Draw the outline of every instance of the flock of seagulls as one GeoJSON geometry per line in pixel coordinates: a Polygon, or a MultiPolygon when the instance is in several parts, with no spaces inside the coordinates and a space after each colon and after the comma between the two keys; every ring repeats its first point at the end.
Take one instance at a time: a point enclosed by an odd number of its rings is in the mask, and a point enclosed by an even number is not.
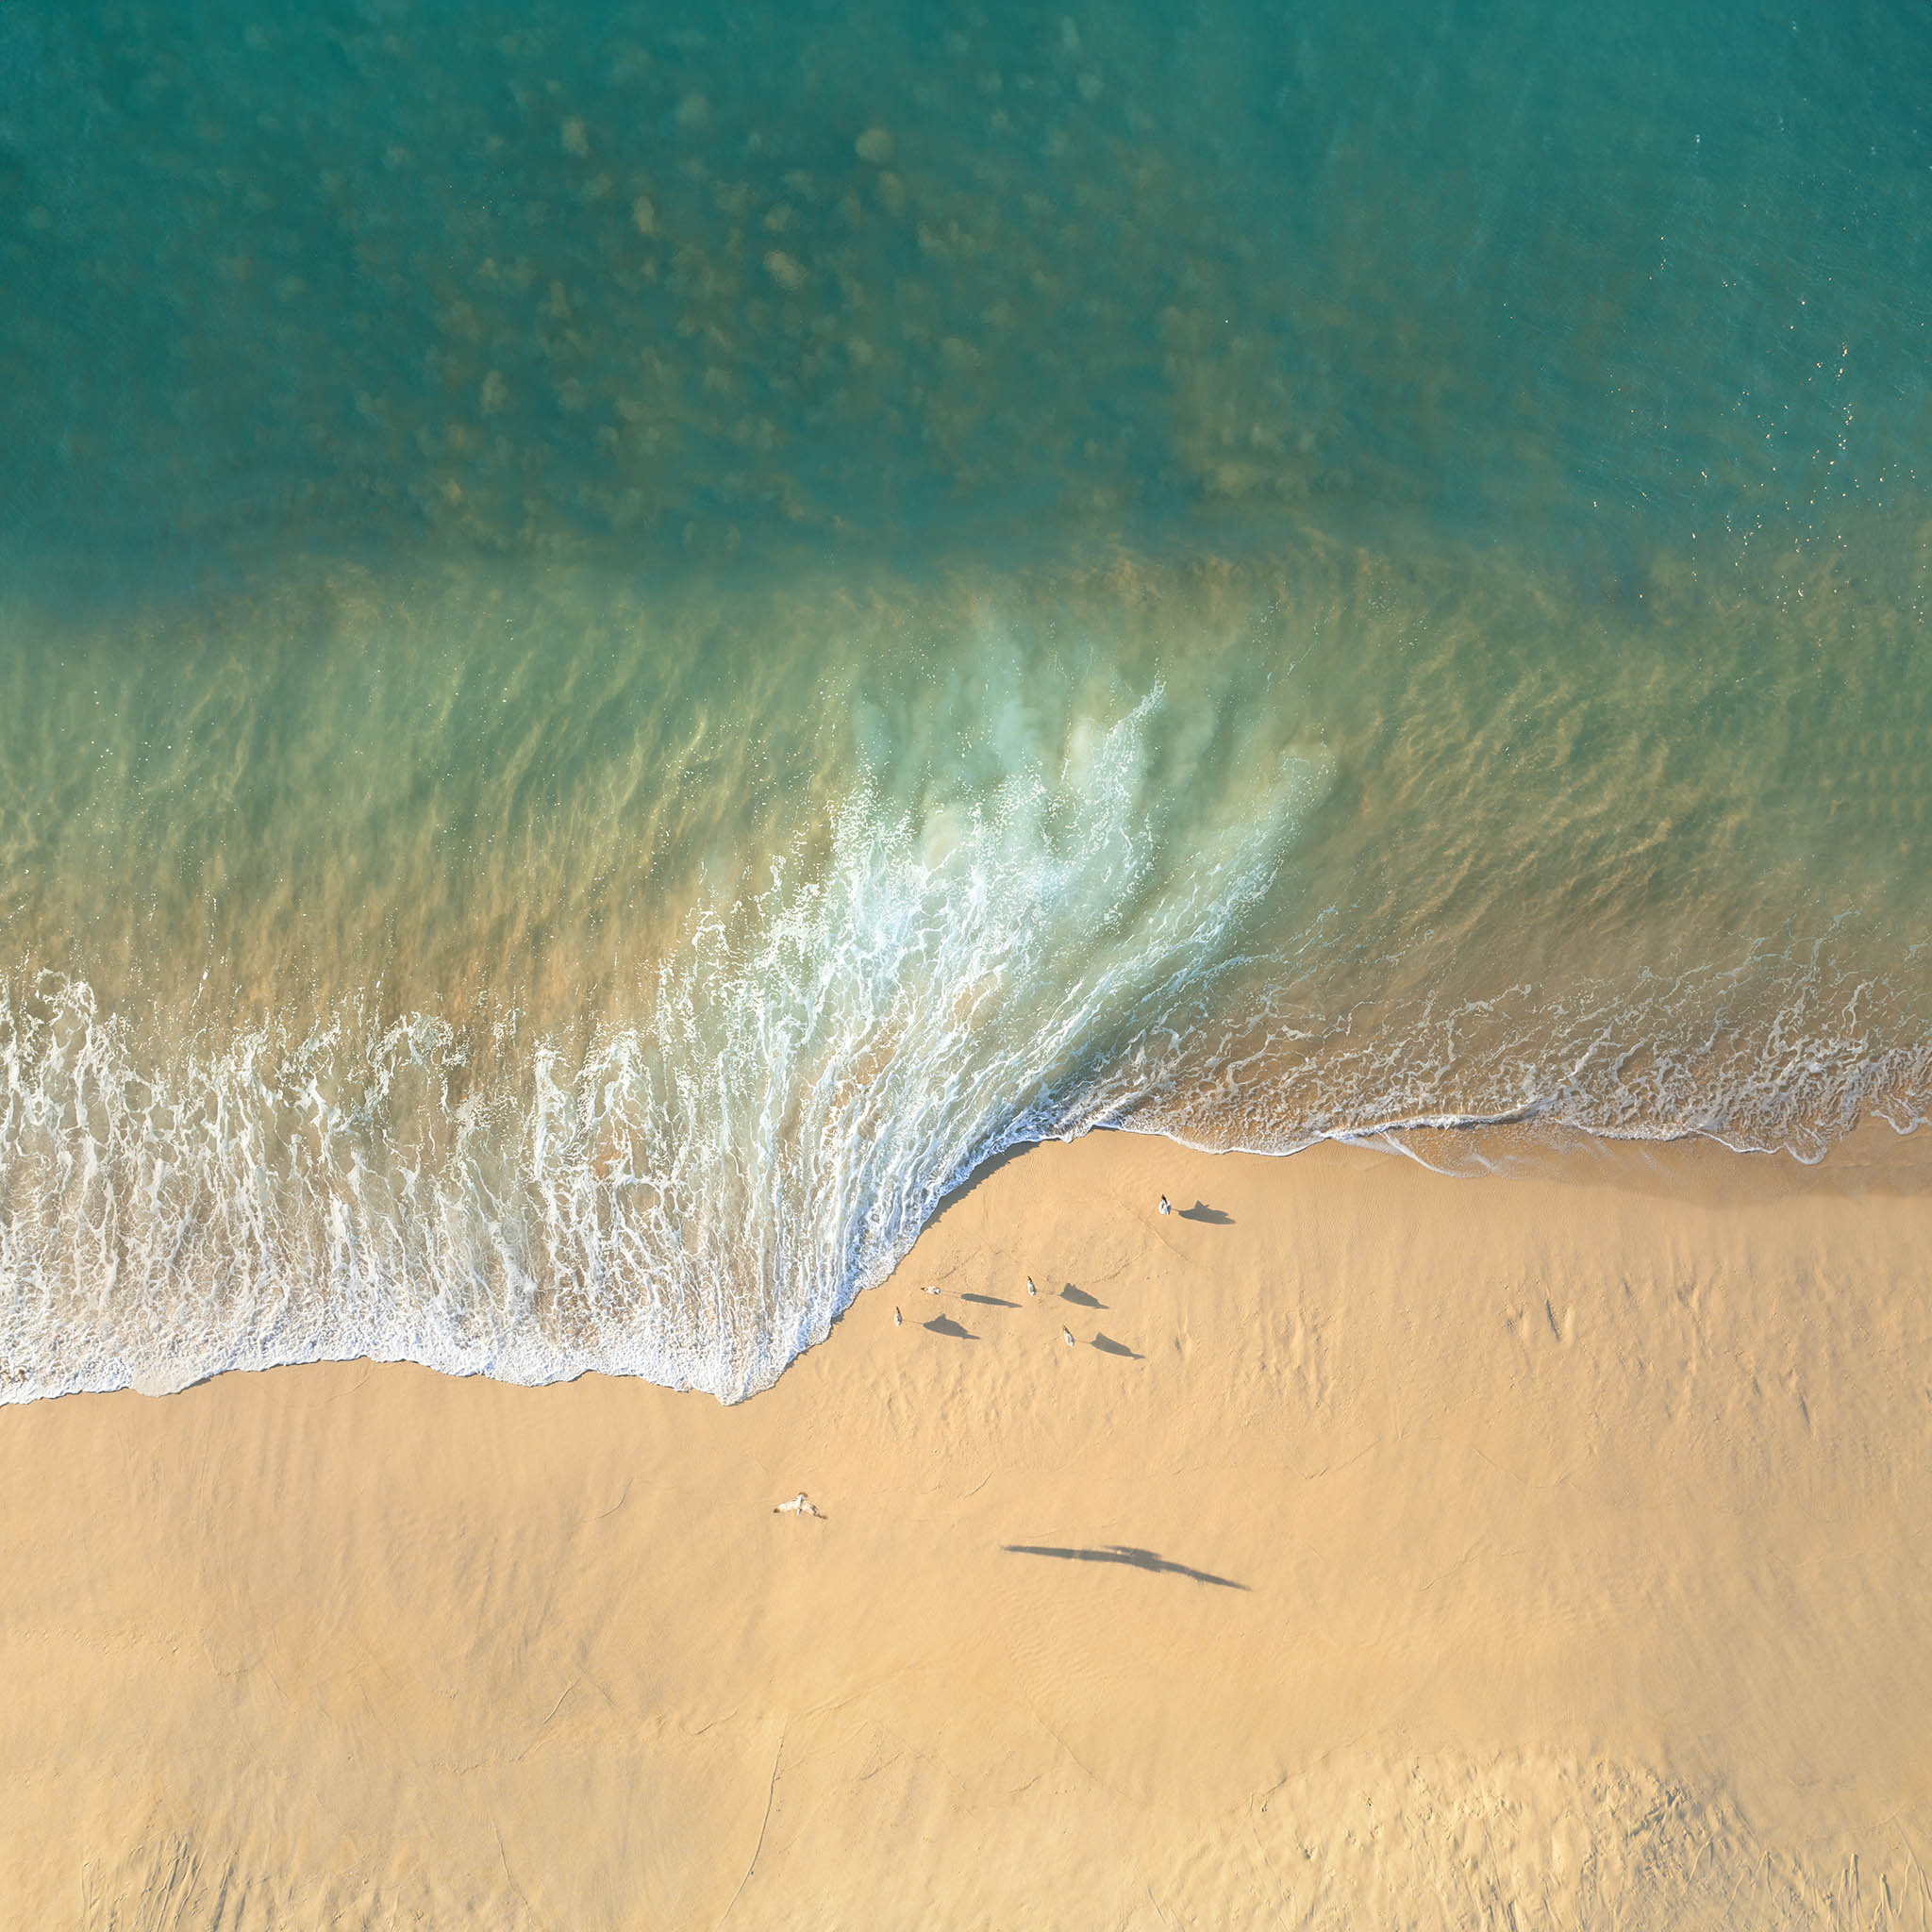
{"type": "MultiPolygon", "coordinates": [[[[827,1521],[825,1512],[813,1503],[805,1492],[800,1491],[797,1495],[774,1507],[774,1513],[790,1514],[827,1521]]],[[[1063,1324],[1061,1333],[1064,1345],[1070,1349],[1077,1346],[1077,1340],[1071,1328],[1063,1324]]],[[[1025,1291],[1029,1298],[1038,1299],[1039,1291],[1034,1276],[1025,1277],[1025,1291]]],[[[1158,1212],[1165,1216],[1173,1212],[1169,1198],[1163,1193],[1158,1199],[1158,1212]]],[[[895,1305],[893,1311],[894,1328],[904,1326],[903,1309],[895,1305]]],[[[924,1292],[940,1299],[943,1291],[938,1285],[926,1284],[924,1292]]]]}

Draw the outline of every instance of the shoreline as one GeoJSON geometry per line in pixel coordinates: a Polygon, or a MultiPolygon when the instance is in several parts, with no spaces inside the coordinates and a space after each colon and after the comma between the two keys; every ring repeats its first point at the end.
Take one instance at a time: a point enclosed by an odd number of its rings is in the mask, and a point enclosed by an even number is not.
{"type": "MultiPolygon", "coordinates": [[[[957,1204],[1008,1163],[1047,1148],[1108,1135],[1155,1141],[1188,1158],[1283,1163],[1310,1156],[1362,1155],[1400,1158],[1445,1180],[1542,1179],[1683,1200],[1730,1204],[1817,1193],[1843,1196],[1932,1193],[1932,1133],[1867,1120],[1812,1162],[1783,1149],[1739,1148],[1701,1129],[1666,1139],[1612,1137],[1535,1122],[1467,1122],[1441,1127],[1371,1133],[1339,1132],[1285,1151],[1205,1147],[1159,1128],[1109,1124],[1089,1127],[1073,1138],[1017,1142],[977,1163],[964,1179],[939,1198],[913,1246],[957,1204]]],[[[864,1298],[891,1286],[892,1276],[860,1291],[832,1318],[825,1338],[804,1345],[763,1387],[729,1398],[695,1383],[657,1382],[641,1370],[576,1365],[540,1379],[525,1380],[486,1368],[449,1368],[414,1355],[325,1354],[268,1362],[237,1361],[179,1383],[146,1378],[0,1400],[0,1408],[82,1396],[134,1394],[163,1399],[233,1375],[334,1367],[417,1368],[454,1381],[485,1380],[525,1389],[570,1386],[589,1378],[634,1381],[675,1394],[705,1394],[731,1408],[759,1399],[832,1337],[864,1298]]],[[[0,1390],[9,1374],[0,1363],[0,1390]]]]}
{"type": "Polygon", "coordinates": [[[996,1162],[943,1203],[891,1281],[862,1295],[768,1391],[738,1406],[602,1375],[532,1388],[358,1362],[225,1374],[171,1396],[78,1395],[0,1409],[0,1641],[14,1719],[0,1752],[0,1923],[24,1926],[354,1921],[547,1926],[876,1924],[1507,1923],[1507,1907],[1560,1924],[1920,1923],[1932,1904],[1932,1652],[1915,1629],[1932,1578],[1930,1191],[1883,1127],[1824,1171],[1674,1142],[1465,1181],[1358,1149],[1208,1157],[1138,1132],[1041,1144],[996,1162]],[[824,1519],[774,1513],[802,1491],[824,1519]]]}

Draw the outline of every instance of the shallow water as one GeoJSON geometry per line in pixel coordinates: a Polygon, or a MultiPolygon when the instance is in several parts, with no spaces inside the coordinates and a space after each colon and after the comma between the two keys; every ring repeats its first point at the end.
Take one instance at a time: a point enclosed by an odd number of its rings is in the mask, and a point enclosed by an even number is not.
{"type": "Polygon", "coordinates": [[[1641,1138],[1699,1133],[1814,1159],[1862,1119],[1916,1125],[1932,1097],[1927,822],[1932,128],[1916,100],[1932,23],[1905,6],[1819,11],[1204,6],[1189,13],[888,7],[575,11],[424,4],[152,11],[8,3],[0,17],[0,1392],[177,1384],[225,1366],[372,1353],[534,1380],[603,1366],[737,1396],[765,1384],[900,1256],[949,1186],[1013,1141],[1114,1124],[1250,1148],[1487,1121],[1641,1138]]]}

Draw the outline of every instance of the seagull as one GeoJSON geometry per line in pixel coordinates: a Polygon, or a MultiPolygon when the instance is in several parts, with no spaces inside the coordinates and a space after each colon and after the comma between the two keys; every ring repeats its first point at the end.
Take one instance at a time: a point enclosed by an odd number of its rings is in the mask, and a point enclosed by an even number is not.
{"type": "Polygon", "coordinates": [[[1025,1288],[1029,1296],[1037,1296],[1038,1291],[1034,1279],[1029,1275],[1026,1279],[1025,1288]]]}
{"type": "Polygon", "coordinates": [[[924,1291],[930,1295],[940,1297],[943,1291],[938,1286],[927,1285],[924,1291]]]}
{"type": "Polygon", "coordinates": [[[902,1310],[895,1306],[894,1312],[894,1322],[895,1327],[902,1326],[904,1318],[902,1310]]]}
{"type": "Polygon", "coordinates": [[[1168,1198],[1163,1194],[1159,1197],[1158,1208],[1158,1212],[1163,1215],[1169,1214],[1173,1211],[1168,1198]]]}
{"type": "Polygon", "coordinates": [[[813,1504],[803,1491],[793,1498],[774,1507],[773,1513],[790,1513],[824,1520],[825,1513],[813,1504]]]}
{"type": "Polygon", "coordinates": [[[1075,1345],[1075,1338],[1070,1329],[1063,1325],[1062,1331],[1063,1341],[1067,1346],[1072,1347],[1075,1345]]]}

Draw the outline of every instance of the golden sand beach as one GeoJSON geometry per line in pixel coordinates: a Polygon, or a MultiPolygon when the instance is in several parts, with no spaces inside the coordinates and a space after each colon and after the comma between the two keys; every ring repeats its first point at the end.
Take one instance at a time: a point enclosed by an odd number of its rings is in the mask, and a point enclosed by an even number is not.
{"type": "Polygon", "coordinates": [[[172,1397],[77,1396],[0,1410],[0,1924],[23,1927],[1737,1926],[1923,1924],[1932,1907],[1932,1196],[1851,1153],[1822,1174],[1699,1148],[1579,1154],[1508,1176],[1451,1178],[1386,1154],[1327,1148],[1288,1160],[1200,1156],[1142,1137],[1099,1135],[1008,1158],[946,1208],[900,1270],[767,1392],[737,1407],[622,1380],[528,1390],[360,1362],[225,1376],[172,1397]],[[803,1491],[823,1517],[775,1509],[803,1491]]]}

